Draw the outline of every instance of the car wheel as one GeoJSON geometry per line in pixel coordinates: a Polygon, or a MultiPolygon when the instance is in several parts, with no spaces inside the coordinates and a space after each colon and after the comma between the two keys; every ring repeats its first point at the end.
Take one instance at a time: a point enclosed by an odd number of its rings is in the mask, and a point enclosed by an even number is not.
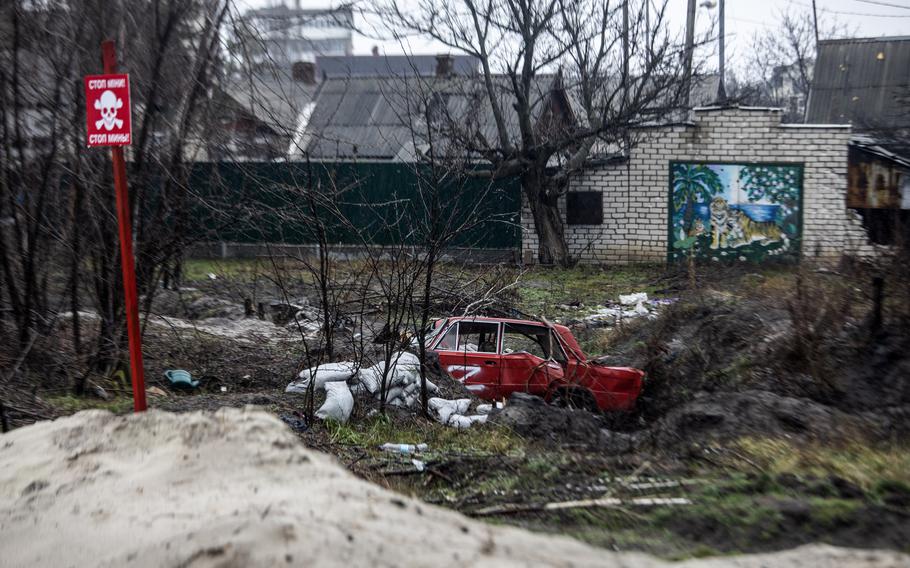
{"type": "Polygon", "coordinates": [[[550,399],[551,404],[564,408],[581,409],[591,412],[600,412],[592,394],[584,389],[579,389],[559,388],[554,391],[550,399]]]}

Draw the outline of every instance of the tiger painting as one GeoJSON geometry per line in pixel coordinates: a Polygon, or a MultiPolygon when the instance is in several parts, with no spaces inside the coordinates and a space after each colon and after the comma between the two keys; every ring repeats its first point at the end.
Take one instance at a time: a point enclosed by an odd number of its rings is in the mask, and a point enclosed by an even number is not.
{"type": "Polygon", "coordinates": [[[712,199],[709,207],[711,224],[711,232],[712,240],[710,246],[711,249],[717,249],[726,246],[726,235],[729,229],[730,211],[726,200],[719,196],[712,199]]]}
{"type": "Polygon", "coordinates": [[[696,218],[693,223],[687,235],[689,237],[698,237],[706,233],[706,228],[704,222],[701,218],[696,218]]]}
{"type": "Polygon", "coordinates": [[[789,243],[788,237],[774,221],[759,222],[751,219],[743,210],[731,208],[723,197],[715,197],[710,205],[712,228],[712,249],[744,246],[754,242],[767,246],[774,243],[783,243],[781,250],[786,249],[789,243]]]}

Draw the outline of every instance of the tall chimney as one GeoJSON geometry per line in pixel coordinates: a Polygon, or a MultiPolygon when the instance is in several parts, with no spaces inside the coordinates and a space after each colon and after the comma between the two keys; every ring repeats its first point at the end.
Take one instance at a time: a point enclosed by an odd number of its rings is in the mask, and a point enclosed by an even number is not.
{"type": "Polygon", "coordinates": [[[315,63],[307,61],[297,61],[292,64],[292,76],[295,81],[298,81],[308,85],[312,85],[316,83],[316,72],[315,63]]]}
{"type": "Polygon", "coordinates": [[[454,70],[454,57],[449,54],[437,54],[436,59],[436,71],[435,73],[437,77],[445,77],[453,74],[454,70]]]}

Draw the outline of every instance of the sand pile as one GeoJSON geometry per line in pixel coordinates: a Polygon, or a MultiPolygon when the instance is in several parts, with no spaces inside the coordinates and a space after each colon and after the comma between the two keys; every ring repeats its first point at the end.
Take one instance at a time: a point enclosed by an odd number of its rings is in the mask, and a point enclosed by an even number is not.
{"type": "MultiPolygon", "coordinates": [[[[544,536],[512,528],[490,526],[388,491],[353,477],[329,457],[304,448],[281,422],[261,410],[224,409],[214,414],[172,414],[156,411],[121,418],[98,410],[23,428],[0,437],[0,563],[4,566],[346,566],[665,566],[643,555],[613,553],[564,538],[544,536]]],[[[806,547],[771,557],[766,555],[679,564],[673,566],[788,566],[807,565],[904,566],[910,558],[891,552],[854,551],[827,547],[806,547]]]]}

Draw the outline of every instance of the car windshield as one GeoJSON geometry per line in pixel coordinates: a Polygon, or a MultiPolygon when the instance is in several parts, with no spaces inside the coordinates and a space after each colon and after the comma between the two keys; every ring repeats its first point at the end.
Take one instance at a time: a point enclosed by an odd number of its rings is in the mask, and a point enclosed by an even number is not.
{"type": "Polygon", "coordinates": [[[425,329],[425,344],[429,347],[436,338],[443,330],[445,327],[445,320],[435,320],[425,329]]]}

